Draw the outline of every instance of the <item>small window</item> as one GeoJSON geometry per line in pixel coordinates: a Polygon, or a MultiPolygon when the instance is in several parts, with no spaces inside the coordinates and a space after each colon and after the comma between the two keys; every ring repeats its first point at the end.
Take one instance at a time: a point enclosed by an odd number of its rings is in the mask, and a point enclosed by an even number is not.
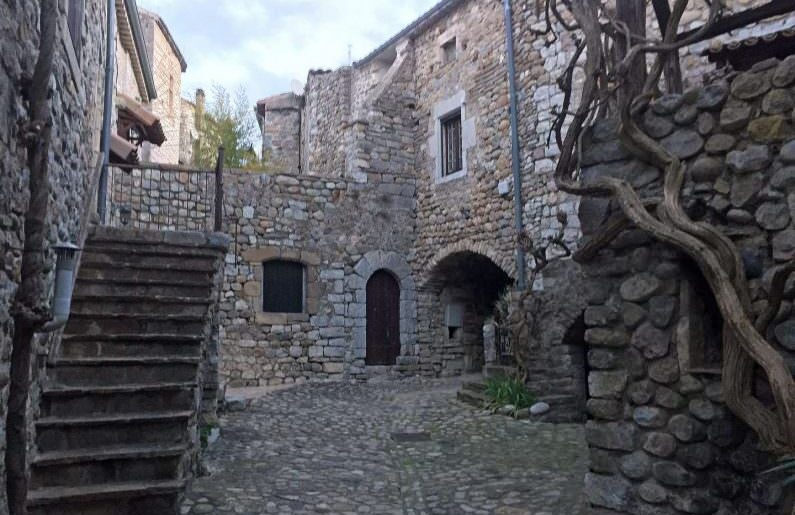
{"type": "Polygon", "coordinates": [[[305,266],[298,262],[277,260],[263,263],[263,311],[273,313],[302,313],[304,309],[305,283],[305,266]]]}
{"type": "Polygon", "coordinates": [[[76,58],[80,62],[82,46],[82,31],[84,7],[84,0],[67,0],[67,24],[76,58]]]}
{"type": "Polygon", "coordinates": [[[442,47],[443,63],[447,64],[455,60],[457,55],[456,38],[452,38],[452,39],[443,44],[442,47]]]}
{"type": "Polygon", "coordinates": [[[442,176],[447,176],[463,170],[462,130],[461,111],[457,110],[456,112],[446,117],[441,120],[442,154],[442,176]]]}

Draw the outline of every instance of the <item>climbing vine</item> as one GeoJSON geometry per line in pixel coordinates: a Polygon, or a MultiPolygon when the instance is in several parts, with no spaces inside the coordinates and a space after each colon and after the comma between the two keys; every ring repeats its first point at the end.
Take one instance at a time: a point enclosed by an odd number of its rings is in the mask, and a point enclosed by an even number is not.
{"type": "Polygon", "coordinates": [[[561,151],[555,172],[556,184],[561,191],[587,197],[610,197],[623,213],[576,253],[574,259],[587,259],[618,235],[624,227],[633,225],[688,255],[696,264],[711,288],[724,321],[723,360],[724,394],[727,406],[756,432],[765,448],[780,455],[792,451],[795,444],[795,383],[782,355],[765,338],[767,326],[779,308],[785,281],[795,269],[794,263],[782,267],[775,273],[766,311],[755,318],[751,308],[751,294],[737,246],[711,223],[692,221],[683,208],[681,196],[685,165],[642,130],[637,119],[653,99],[661,96],[663,87],[673,92],[680,84],[678,50],[713,33],[723,14],[723,4],[718,0],[709,1],[709,18],[700,29],[683,34],[678,31],[680,20],[688,5],[688,0],[678,0],[660,21],[662,38],[646,38],[645,31],[645,3],[632,0],[617,0],[614,8],[598,0],[546,0],[547,32],[568,31],[576,40],[576,50],[558,83],[565,96],[552,133],[561,151]],[[602,177],[584,184],[580,179],[580,160],[583,136],[598,118],[617,118],[620,141],[635,157],[656,167],[663,173],[662,198],[646,199],[627,181],[610,177],[602,177]],[[756,367],[764,373],[775,399],[774,406],[767,406],[754,397],[752,384],[756,367]],[[575,70],[582,73],[582,85],[574,86],[575,70]]]}

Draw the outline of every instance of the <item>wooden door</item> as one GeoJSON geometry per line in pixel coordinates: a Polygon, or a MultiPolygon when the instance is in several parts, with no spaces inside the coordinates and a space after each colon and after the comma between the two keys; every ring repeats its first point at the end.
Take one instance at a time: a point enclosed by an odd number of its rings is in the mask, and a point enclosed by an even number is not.
{"type": "Polygon", "coordinates": [[[400,292],[398,283],[391,274],[383,270],[379,270],[372,275],[366,286],[366,314],[367,318],[366,333],[366,365],[394,365],[400,353],[399,311],[399,302],[400,292]]]}

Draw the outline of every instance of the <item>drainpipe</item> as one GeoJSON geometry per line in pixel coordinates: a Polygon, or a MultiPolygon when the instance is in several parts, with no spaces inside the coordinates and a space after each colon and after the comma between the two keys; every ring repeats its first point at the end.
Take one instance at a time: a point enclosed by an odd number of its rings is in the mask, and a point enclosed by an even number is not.
{"type": "Polygon", "coordinates": [[[102,130],[100,144],[103,157],[103,162],[98,187],[98,203],[97,207],[100,221],[103,225],[106,221],[107,180],[110,152],[110,137],[113,103],[115,48],[115,29],[116,25],[114,0],[107,0],[107,28],[105,72],[104,83],[104,104],[102,130]]]}
{"type": "MultiPolygon", "coordinates": [[[[518,114],[513,37],[511,0],[503,0],[506,34],[506,44],[508,71],[510,110],[511,148],[514,197],[514,207],[515,229],[517,237],[523,232],[524,228],[522,217],[522,190],[520,166],[518,127],[518,114]]],[[[516,287],[518,291],[523,291],[526,287],[526,264],[524,251],[517,243],[516,252],[516,287]]]]}

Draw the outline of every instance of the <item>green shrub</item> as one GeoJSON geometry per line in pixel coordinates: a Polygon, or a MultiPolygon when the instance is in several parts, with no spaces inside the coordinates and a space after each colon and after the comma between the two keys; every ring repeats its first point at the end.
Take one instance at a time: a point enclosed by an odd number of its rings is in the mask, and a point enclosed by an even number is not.
{"type": "Polygon", "coordinates": [[[513,415],[516,416],[519,410],[528,408],[534,404],[535,400],[533,396],[527,389],[523,382],[516,378],[502,377],[495,377],[487,380],[485,393],[488,400],[487,407],[493,410],[496,410],[506,405],[514,405],[514,410],[513,415]]]}

